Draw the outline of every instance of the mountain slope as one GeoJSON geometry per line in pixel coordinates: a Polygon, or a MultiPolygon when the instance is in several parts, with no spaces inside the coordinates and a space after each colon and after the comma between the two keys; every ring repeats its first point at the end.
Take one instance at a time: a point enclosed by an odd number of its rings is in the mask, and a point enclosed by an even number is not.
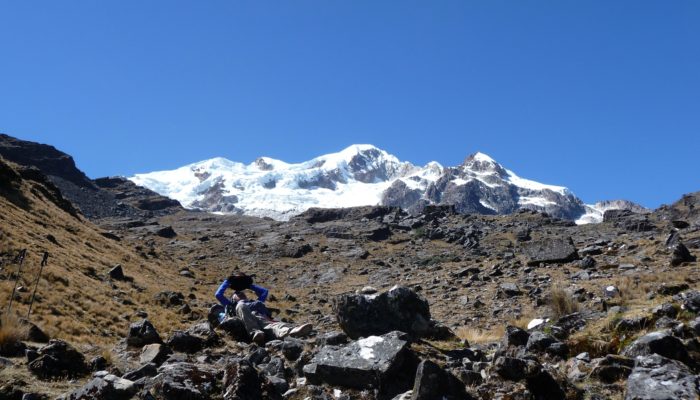
{"type": "Polygon", "coordinates": [[[216,158],[188,165],[175,170],[138,174],[128,179],[162,195],[176,199],[186,207],[213,212],[250,215],[285,220],[312,207],[331,208],[377,205],[398,206],[416,214],[429,204],[450,204],[463,213],[498,214],[510,214],[522,208],[546,212],[556,217],[575,220],[587,212],[584,203],[565,187],[543,184],[520,177],[481,152],[470,156],[458,167],[445,167],[434,161],[421,168],[407,162],[402,162],[392,155],[371,145],[353,145],[337,153],[321,156],[305,162],[294,164],[263,157],[248,165],[220,158],[216,158]]]}

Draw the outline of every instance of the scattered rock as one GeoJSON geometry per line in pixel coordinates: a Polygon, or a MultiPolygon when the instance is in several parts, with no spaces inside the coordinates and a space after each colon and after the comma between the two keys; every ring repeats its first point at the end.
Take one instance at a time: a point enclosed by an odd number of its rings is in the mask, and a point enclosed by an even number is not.
{"type": "Polygon", "coordinates": [[[143,347],[140,357],[140,364],[147,364],[152,363],[158,365],[162,364],[168,357],[172,352],[168,346],[161,344],[157,343],[153,343],[143,347]]]}
{"type": "Polygon", "coordinates": [[[472,398],[466,392],[462,383],[457,380],[457,378],[447,372],[431,361],[425,360],[418,365],[411,397],[410,400],[440,400],[444,399],[449,400],[466,400],[472,398]]]}
{"type": "Polygon", "coordinates": [[[115,280],[126,280],[126,277],[120,264],[118,264],[112,268],[108,273],[110,277],[111,278],[115,280]]]}
{"type": "Polygon", "coordinates": [[[679,242],[671,248],[671,258],[670,262],[672,266],[677,266],[685,262],[696,262],[696,257],[692,255],[684,244],[679,242]]]}

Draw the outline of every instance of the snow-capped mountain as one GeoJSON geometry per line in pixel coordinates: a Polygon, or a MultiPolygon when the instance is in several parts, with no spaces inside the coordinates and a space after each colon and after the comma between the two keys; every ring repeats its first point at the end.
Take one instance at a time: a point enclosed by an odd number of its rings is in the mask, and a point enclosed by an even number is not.
{"type": "Polygon", "coordinates": [[[221,213],[234,213],[285,220],[312,207],[332,208],[371,205],[399,206],[409,211],[418,211],[428,204],[453,204],[458,211],[488,214],[508,214],[524,208],[544,211],[554,216],[586,223],[602,221],[602,212],[594,206],[587,206],[565,187],[548,185],[521,178],[483,153],[476,153],[468,157],[463,164],[455,167],[444,167],[436,162],[417,167],[371,145],[353,145],[339,152],[318,157],[306,162],[292,164],[266,157],[262,157],[247,165],[222,158],[215,158],[188,165],[174,170],[137,174],[129,179],[160,194],[177,200],[186,207],[221,213]]]}
{"type": "Polygon", "coordinates": [[[612,210],[628,210],[640,214],[650,213],[652,211],[634,202],[624,200],[613,200],[609,201],[604,201],[598,202],[592,205],[585,205],[586,212],[576,220],[577,224],[597,223],[602,221],[605,211],[612,210]]]}

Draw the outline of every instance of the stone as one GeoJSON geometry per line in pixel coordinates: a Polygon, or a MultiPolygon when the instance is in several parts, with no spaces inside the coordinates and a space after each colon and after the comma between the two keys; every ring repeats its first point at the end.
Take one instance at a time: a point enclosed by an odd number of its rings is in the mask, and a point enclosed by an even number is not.
{"type": "Polygon", "coordinates": [[[343,332],[337,331],[333,331],[322,334],[316,340],[317,345],[321,346],[326,345],[343,345],[347,343],[348,339],[347,335],[343,332]]]}
{"type": "Polygon", "coordinates": [[[430,314],[428,302],[409,288],[396,286],[388,291],[377,295],[366,295],[350,294],[342,295],[335,299],[333,307],[338,322],[343,331],[351,338],[355,339],[361,337],[384,334],[396,330],[407,333],[415,337],[422,337],[430,331],[430,314]]]}
{"type": "Polygon", "coordinates": [[[219,324],[217,328],[225,333],[234,340],[240,342],[250,342],[250,336],[247,331],[244,324],[239,318],[235,317],[229,317],[219,324]]]}
{"type": "Polygon", "coordinates": [[[466,400],[472,398],[466,392],[462,383],[457,380],[457,378],[447,372],[433,362],[428,360],[423,360],[418,366],[415,377],[413,389],[410,400],[453,400],[462,399],[466,400]]]}
{"type": "Polygon", "coordinates": [[[504,296],[509,298],[512,297],[519,296],[523,293],[522,292],[515,283],[502,283],[499,287],[499,292],[503,294],[504,296]]]}
{"type": "Polygon", "coordinates": [[[688,352],[682,341],[666,332],[662,331],[658,331],[647,334],[637,339],[620,353],[622,355],[628,357],[647,356],[653,354],[658,354],[667,358],[680,361],[684,363],[690,363],[690,358],[688,352]]]}
{"type": "Polygon", "coordinates": [[[297,360],[302,353],[304,349],[303,341],[295,340],[289,340],[293,338],[286,338],[282,344],[281,348],[283,356],[288,360],[293,361],[297,360]]]}
{"type": "Polygon", "coordinates": [[[161,306],[168,307],[181,307],[185,302],[185,297],[182,293],[173,291],[163,291],[158,293],[154,297],[155,301],[159,303],[161,306]]]}
{"type": "Polygon", "coordinates": [[[540,240],[523,244],[523,251],[528,259],[527,262],[528,265],[538,265],[541,263],[564,263],[576,260],[580,257],[570,237],[563,239],[556,239],[540,240]]]}
{"type": "Polygon", "coordinates": [[[527,343],[530,336],[528,332],[520,328],[514,326],[508,325],[506,328],[504,339],[504,344],[506,347],[513,346],[525,346],[527,343]]]}
{"type": "Polygon", "coordinates": [[[263,397],[262,384],[261,380],[256,370],[248,361],[242,360],[238,360],[227,365],[225,371],[223,383],[224,385],[224,400],[231,400],[261,399],[267,397],[263,397]]]}
{"type": "Polygon", "coordinates": [[[692,255],[684,244],[680,242],[671,247],[671,257],[670,264],[673,266],[677,266],[683,263],[688,262],[692,262],[696,261],[696,257],[692,255]]]}
{"type": "Polygon", "coordinates": [[[670,318],[674,318],[678,315],[678,311],[675,306],[671,303],[665,303],[656,307],[652,310],[652,314],[658,318],[665,316],[670,318]]]}
{"type": "Polygon", "coordinates": [[[168,346],[161,344],[157,343],[153,343],[143,347],[140,357],[140,364],[147,364],[152,363],[158,366],[164,362],[172,352],[168,346]]]}
{"type": "Polygon", "coordinates": [[[121,378],[111,374],[107,374],[103,376],[96,377],[90,381],[84,386],[74,391],[67,396],[66,400],[127,400],[132,398],[137,393],[138,388],[133,381],[121,378]]]}
{"type": "Polygon", "coordinates": [[[564,343],[560,342],[553,337],[543,332],[536,331],[531,333],[526,346],[526,350],[529,352],[544,352],[565,358],[568,353],[568,348],[564,343]]]}
{"type": "Polygon", "coordinates": [[[626,386],[625,400],[693,400],[700,397],[700,379],[687,366],[677,361],[655,354],[638,357],[631,373],[628,378],[626,386]]]}
{"type": "Polygon", "coordinates": [[[185,362],[177,362],[173,363],[166,363],[158,369],[158,374],[152,379],[153,383],[152,388],[156,398],[164,400],[179,400],[183,399],[192,400],[207,400],[211,399],[213,394],[219,391],[217,375],[218,371],[215,367],[202,364],[196,364],[185,362]]]}
{"type": "Polygon", "coordinates": [[[157,365],[152,363],[143,365],[135,370],[130,371],[121,376],[125,379],[135,381],[145,377],[153,377],[158,374],[157,365]]]}
{"type": "Polygon", "coordinates": [[[41,378],[75,377],[85,375],[89,370],[84,356],[68,343],[61,340],[53,339],[46,345],[38,350],[35,358],[28,363],[28,368],[32,373],[41,378]]]}
{"type": "Polygon", "coordinates": [[[166,226],[156,230],[155,233],[158,236],[165,238],[173,238],[177,236],[177,234],[172,227],[173,226],[166,226]]]}
{"type": "Polygon", "coordinates": [[[193,335],[188,332],[175,330],[167,342],[168,346],[175,351],[191,354],[200,351],[204,346],[205,341],[201,338],[197,336],[193,335]]]}
{"type": "Polygon", "coordinates": [[[120,264],[118,264],[112,268],[108,273],[108,274],[112,279],[117,280],[126,280],[126,277],[120,264]]]}
{"type": "Polygon", "coordinates": [[[323,383],[358,389],[364,389],[372,387],[379,387],[401,368],[406,358],[408,341],[401,337],[405,336],[400,332],[392,332],[381,336],[369,336],[342,347],[334,346],[323,346],[303,369],[304,375],[312,382],[323,383]]]}
{"type": "Polygon", "coordinates": [[[592,362],[591,376],[605,383],[612,383],[627,378],[630,374],[634,365],[634,359],[617,355],[609,354],[604,357],[597,359],[592,362]]]}
{"type": "Polygon", "coordinates": [[[128,346],[137,347],[141,347],[148,344],[159,343],[164,343],[153,325],[146,319],[130,325],[129,331],[126,338],[126,342],[128,346]]]}
{"type": "Polygon", "coordinates": [[[539,367],[535,361],[525,359],[501,356],[494,361],[493,366],[494,371],[503,378],[507,380],[518,381],[524,379],[529,376],[532,376],[539,367]]]}
{"type": "Polygon", "coordinates": [[[682,305],[680,306],[684,309],[694,313],[700,313],[700,292],[694,290],[681,294],[681,299],[682,305]]]}

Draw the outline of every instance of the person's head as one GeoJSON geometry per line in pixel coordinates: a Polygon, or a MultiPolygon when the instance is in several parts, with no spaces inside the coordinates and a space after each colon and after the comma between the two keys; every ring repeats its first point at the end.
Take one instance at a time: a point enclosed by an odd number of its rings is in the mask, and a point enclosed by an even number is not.
{"type": "Polygon", "coordinates": [[[245,273],[236,272],[227,278],[229,285],[234,291],[238,292],[249,288],[253,283],[253,278],[244,274],[245,273]]]}
{"type": "Polygon", "coordinates": [[[234,301],[248,300],[246,295],[245,292],[239,291],[235,291],[232,297],[233,302],[234,301]]]}

